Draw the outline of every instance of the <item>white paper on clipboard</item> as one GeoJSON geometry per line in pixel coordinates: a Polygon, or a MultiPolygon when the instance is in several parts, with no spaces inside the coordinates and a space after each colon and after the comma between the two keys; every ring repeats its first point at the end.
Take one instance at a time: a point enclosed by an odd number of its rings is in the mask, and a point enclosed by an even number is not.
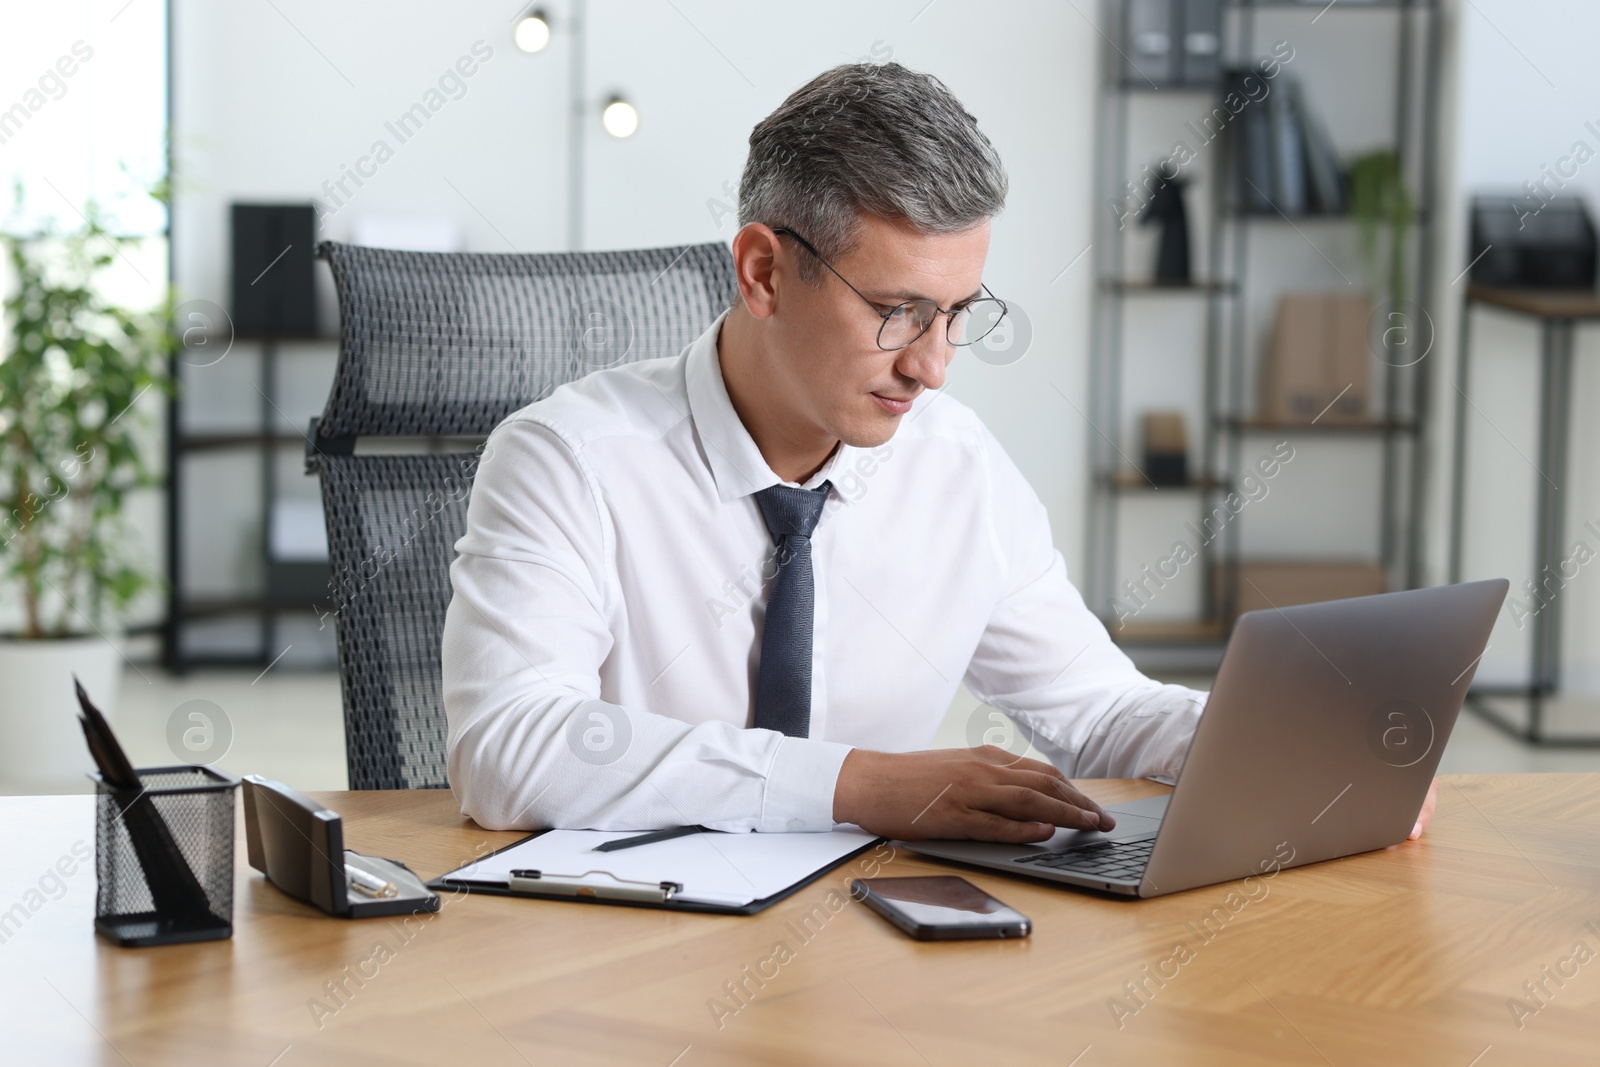
{"type": "Polygon", "coordinates": [[[683,886],[673,900],[737,907],[780,893],[878,839],[873,835],[851,828],[822,833],[787,833],[779,834],[702,832],[610,852],[592,851],[601,843],[635,836],[639,833],[553,829],[445,876],[448,880],[506,885],[513,870],[538,869],[546,879],[607,885],[616,881],[636,883],[673,882],[683,886]]]}

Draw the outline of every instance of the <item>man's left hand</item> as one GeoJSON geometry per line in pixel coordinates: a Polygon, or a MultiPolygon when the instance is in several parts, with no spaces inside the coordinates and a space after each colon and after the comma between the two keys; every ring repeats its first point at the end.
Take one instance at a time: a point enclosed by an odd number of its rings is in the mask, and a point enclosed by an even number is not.
{"type": "Polygon", "coordinates": [[[1431,820],[1436,807],[1438,790],[1438,783],[1436,777],[1431,784],[1418,816],[1417,821],[1407,840],[1416,840],[1421,836],[1431,820]]]}

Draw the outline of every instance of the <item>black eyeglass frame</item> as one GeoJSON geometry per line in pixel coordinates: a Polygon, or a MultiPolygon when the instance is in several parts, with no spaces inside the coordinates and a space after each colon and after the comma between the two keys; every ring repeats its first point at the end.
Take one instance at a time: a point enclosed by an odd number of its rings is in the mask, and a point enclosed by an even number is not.
{"type": "Polygon", "coordinates": [[[953,309],[942,309],[935,302],[923,300],[902,302],[885,311],[879,310],[882,304],[867,297],[841,274],[801,235],[787,227],[773,227],[773,233],[791,237],[867,304],[882,321],[876,337],[877,346],[883,351],[899,351],[916,343],[932,326],[941,313],[947,317],[946,328],[946,342],[957,347],[969,346],[989,335],[1004,318],[1009,306],[997,297],[983,283],[979,283],[986,297],[974,298],[973,302],[987,298],[999,305],[1000,313],[987,331],[969,341],[959,342],[952,340],[949,332],[956,315],[969,311],[970,305],[953,309]],[[900,309],[933,303],[935,312],[917,334],[903,344],[891,347],[883,343],[882,335],[893,315],[900,309]]]}

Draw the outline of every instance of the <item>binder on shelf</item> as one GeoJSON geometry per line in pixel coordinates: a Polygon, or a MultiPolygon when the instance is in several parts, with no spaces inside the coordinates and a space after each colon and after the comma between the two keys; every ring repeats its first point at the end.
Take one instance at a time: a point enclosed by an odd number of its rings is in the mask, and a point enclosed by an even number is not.
{"type": "Polygon", "coordinates": [[[1285,215],[1294,216],[1305,214],[1307,210],[1307,180],[1302,133],[1295,116],[1295,102],[1300,93],[1292,77],[1285,75],[1280,77],[1267,101],[1274,153],[1273,166],[1276,205],[1285,215]]]}
{"type": "Polygon", "coordinates": [[[1122,80],[1130,86],[1205,86],[1215,82],[1221,73],[1221,0],[1129,0],[1121,50],[1124,57],[1122,80]]]}
{"type": "Polygon", "coordinates": [[[853,828],[823,833],[697,833],[612,852],[595,852],[596,845],[636,835],[632,833],[579,830],[542,830],[427,883],[431,889],[727,914],[754,914],[782,900],[885,840],[853,828]]]}
{"type": "Polygon", "coordinates": [[[1182,0],[1182,48],[1180,80],[1187,85],[1202,85],[1215,82],[1221,74],[1221,0],[1182,0]]]}
{"type": "Polygon", "coordinates": [[[1174,0],[1130,0],[1126,14],[1124,52],[1124,80],[1131,85],[1153,83],[1158,86],[1169,84],[1176,78],[1173,41],[1177,27],[1173,26],[1174,0]]]}
{"type": "Polygon", "coordinates": [[[234,331],[240,337],[316,337],[318,312],[314,280],[315,208],[313,204],[263,204],[233,203],[230,210],[231,286],[230,312],[234,331]]]}
{"type": "MultiPolygon", "coordinates": [[[[1258,85],[1251,103],[1243,108],[1236,119],[1237,132],[1234,144],[1239,211],[1246,214],[1300,216],[1310,214],[1342,214],[1345,209],[1344,171],[1324,125],[1316,116],[1303,86],[1290,74],[1280,73],[1263,96],[1258,85]]],[[[1265,77],[1255,67],[1229,71],[1227,89],[1247,98],[1247,79],[1265,77]]]]}
{"type": "MultiPolygon", "coordinates": [[[[1239,210],[1248,214],[1275,214],[1274,197],[1276,186],[1274,175],[1271,122],[1266,107],[1257,102],[1253,102],[1241,110],[1236,120],[1235,165],[1238,181],[1238,196],[1239,210]]],[[[1227,89],[1247,99],[1252,95],[1247,89],[1247,79],[1261,80],[1260,72],[1252,68],[1230,71],[1227,89]]]]}
{"type": "Polygon", "coordinates": [[[1309,180],[1310,208],[1322,214],[1341,214],[1345,211],[1343,170],[1325,126],[1308,103],[1305,93],[1297,87],[1293,100],[1293,109],[1302,136],[1307,176],[1309,180]]]}

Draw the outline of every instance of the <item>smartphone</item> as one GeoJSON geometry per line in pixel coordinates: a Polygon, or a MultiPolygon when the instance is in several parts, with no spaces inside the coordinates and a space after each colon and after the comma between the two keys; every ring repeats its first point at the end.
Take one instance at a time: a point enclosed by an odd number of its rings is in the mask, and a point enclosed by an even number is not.
{"type": "Polygon", "coordinates": [[[852,880],[852,894],[910,936],[922,940],[941,940],[1027,937],[1031,932],[1031,920],[963,878],[954,876],[923,876],[919,877],[861,878],[852,880]]]}

